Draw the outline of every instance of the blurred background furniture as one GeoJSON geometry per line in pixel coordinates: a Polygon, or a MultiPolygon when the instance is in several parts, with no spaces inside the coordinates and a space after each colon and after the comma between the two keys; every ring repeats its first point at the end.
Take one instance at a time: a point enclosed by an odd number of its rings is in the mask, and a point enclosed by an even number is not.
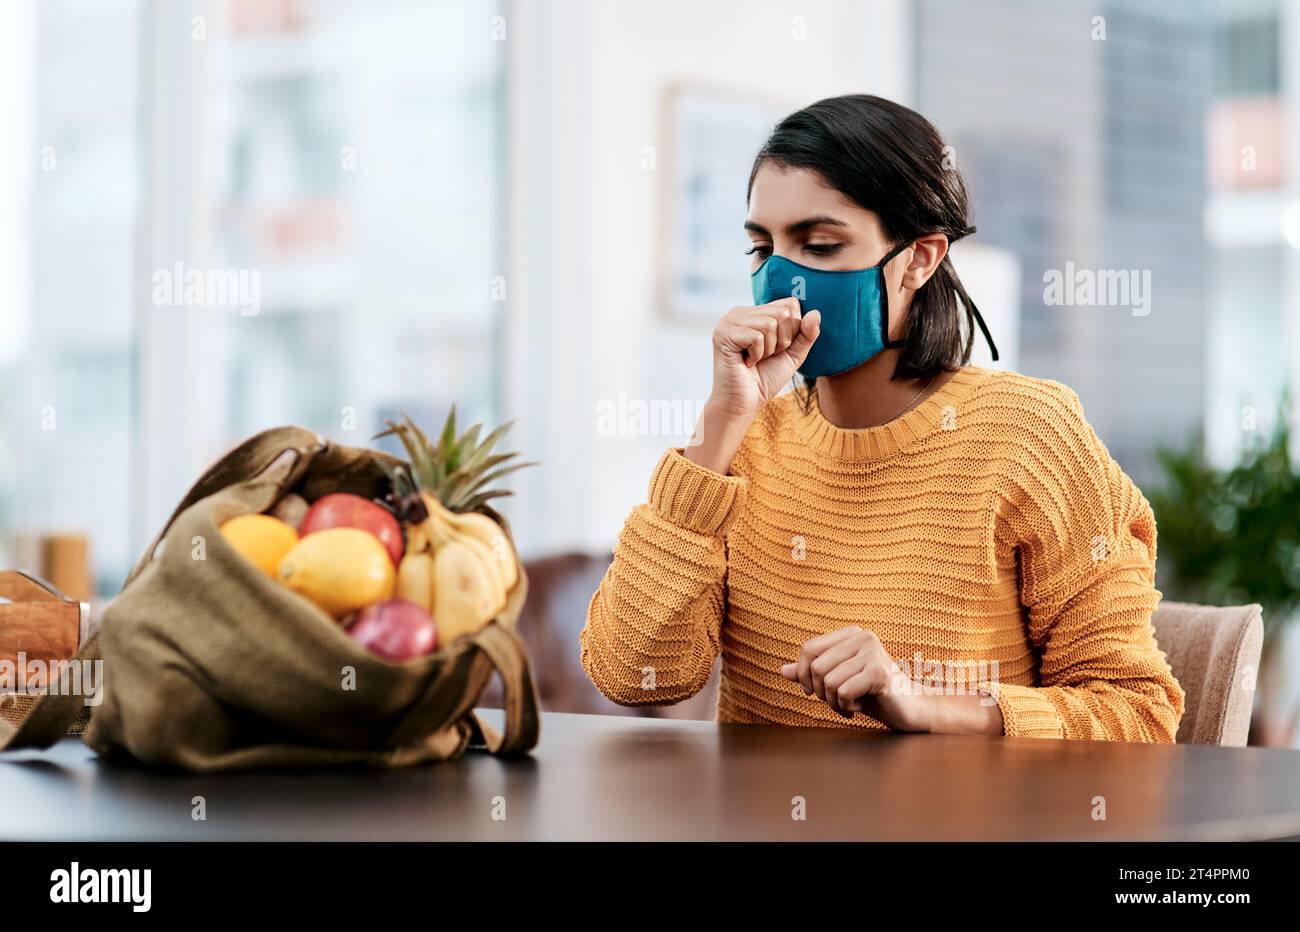
{"type": "Polygon", "coordinates": [[[1157,642],[1166,655],[1175,676],[1186,693],[1186,708],[1176,737],[1177,742],[1242,747],[1247,743],[1263,638],[1262,611],[1258,604],[1220,608],[1167,601],[1161,603],[1152,617],[1157,642]]]}
{"type": "Polygon", "coordinates": [[[35,696],[26,694],[29,686],[46,687],[48,665],[73,658],[89,634],[89,606],[87,602],[70,598],[44,579],[14,570],[0,570],[0,659],[10,671],[0,682],[0,717],[17,725],[37,701],[35,696]]]}
{"type": "Polygon", "coordinates": [[[77,601],[89,601],[95,596],[95,587],[92,575],[89,537],[80,533],[16,532],[11,534],[8,567],[26,572],[48,583],[70,599],[77,601]]]}

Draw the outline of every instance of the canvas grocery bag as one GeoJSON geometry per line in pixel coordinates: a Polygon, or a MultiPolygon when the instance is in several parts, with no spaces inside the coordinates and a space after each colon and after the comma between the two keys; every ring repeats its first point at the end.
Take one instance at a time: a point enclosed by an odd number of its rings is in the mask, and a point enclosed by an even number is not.
{"type": "MultiPolygon", "coordinates": [[[[184,497],[169,523],[146,551],[77,658],[84,664],[103,659],[103,700],[91,709],[83,740],[101,754],[126,754],[143,763],[207,772],[255,768],[336,765],[399,766],[458,757],[473,744],[497,754],[523,753],[535,746],[539,735],[538,702],[525,647],[513,628],[528,588],[522,571],[502,613],[481,630],[418,660],[395,665],[377,659],[353,641],[328,614],[259,571],[225,543],[218,526],[239,514],[264,511],[291,489],[311,501],[330,492],[350,492],[371,499],[387,490],[386,465],[397,461],[374,450],[335,445],[302,428],[273,429],[251,438],[212,467],[184,497]],[[495,670],[502,678],[506,708],[503,733],[481,719],[472,709],[495,670]]],[[[57,683],[18,726],[0,720],[0,749],[46,747],[61,738],[86,706],[81,695],[62,695],[57,683]]]]}

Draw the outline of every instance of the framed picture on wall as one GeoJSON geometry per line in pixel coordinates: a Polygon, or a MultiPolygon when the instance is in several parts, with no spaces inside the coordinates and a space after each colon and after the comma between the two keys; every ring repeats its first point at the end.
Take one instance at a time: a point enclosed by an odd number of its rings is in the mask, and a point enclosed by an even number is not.
{"type": "Polygon", "coordinates": [[[663,105],[664,145],[658,171],[661,187],[660,306],[664,314],[674,320],[713,324],[729,307],[751,301],[747,270],[749,241],[742,227],[746,213],[746,189],[753,159],[777,122],[790,110],[775,101],[750,98],[740,92],[700,86],[674,85],[665,90],[663,105]]]}

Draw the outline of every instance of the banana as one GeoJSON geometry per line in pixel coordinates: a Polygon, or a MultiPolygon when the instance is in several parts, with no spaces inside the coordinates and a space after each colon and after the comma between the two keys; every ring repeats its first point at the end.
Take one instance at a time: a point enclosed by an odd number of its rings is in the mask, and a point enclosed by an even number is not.
{"type": "Polygon", "coordinates": [[[462,635],[476,632],[495,616],[504,602],[498,582],[489,567],[484,565],[482,555],[473,549],[474,542],[464,538],[451,538],[438,545],[434,559],[435,569],[434,617],[439,632],[439,643],[449,644],[462,635]]]}
{"type": "Polygon", "coordinates": [[[475,538],[465,535],[457,535],[451,540],[471,551],[479,562],[481,569],[491,582],[494,609],[491,615],[495,616],[505,606],[508,595],[503,578],[503,572],[499,565],[501,561],[494,559],[488,547],[475,538]]]}
{"type": "Polygon", "coordinates": [[[448,537],[468,537],[483,545],[489,565],[506,592],[513,588],[518,579],[518,569],[517,558],[502,528],[494,521],[485,515],[475,512],[455,513],[446,508],[437,498],[426,493],[424,499],[429,516],[423,526],[425,535],[437,546],[437,542],[448,537]]]}
{"type": "Polygon", "coordinates": [[[407,528],[406,553],[411,554],[418,554],[427,552],[430,548],[430,542],[422,524],[409,524],[407,528]]]}
{"type": "Polygon", "coordinates": [[[494,554],[492,545],[481,540],[477,534],[468,532],[453,522],[447,521],[442,524],[442,532],[447,535],[447,539],[458,541],[471,549],[483,562],[485,571],[491,574],[503,595],[509,588],[509,578],[505,568],[505,561],[498,559],[494,554]]]}
{"type": "Polygon", "coordinates": [[[474,511],[451,515],[450,522],[457,530],[476,539],[484,545],[494,566],[498,571],[505,590],[510,591],[518,580],[517,558],[509,541],[503,530],[495,521],[483,514],[474,511]]]}
{"type": "Polygon", "coordinates": [[[431,613],[434,609],[435,599],[435,561],[433,556],[427,552],[407,553],[398,567],[396,590],[397,597],[415,603],[431,613]]]}
{"type": "MultiPolygon", "coordinates": [[[[450,643],[461,635],[478,631],[501,611],[507,600],[508,561],[496,559],[490,546],[479,538],[489,528],[481,522],[471,520],[462,524],[432,496],[426,496],[425,502],[429,516],[420,526],[422,535],[427,538],[433,549],[433,612],[441,643],[450,643]]],[[[500,537],[500,529],[489,519],[480,515],[495,532],[494,537],[500,537]]]]}

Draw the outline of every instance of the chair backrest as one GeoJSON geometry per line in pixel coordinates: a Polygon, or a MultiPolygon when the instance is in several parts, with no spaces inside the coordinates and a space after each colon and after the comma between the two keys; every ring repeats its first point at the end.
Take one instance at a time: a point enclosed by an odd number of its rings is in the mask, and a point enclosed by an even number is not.
{"type": "Polygon", "coordinates": [[[1156,640],[1186,696],[1186,706],[1176,738],[1177,743],[1244,746],[1247,741],[1263,637],[1262,610],[1258,604],[1222,608],[1166,601],[1159,604],[1152,618],[1156,640]]]}

